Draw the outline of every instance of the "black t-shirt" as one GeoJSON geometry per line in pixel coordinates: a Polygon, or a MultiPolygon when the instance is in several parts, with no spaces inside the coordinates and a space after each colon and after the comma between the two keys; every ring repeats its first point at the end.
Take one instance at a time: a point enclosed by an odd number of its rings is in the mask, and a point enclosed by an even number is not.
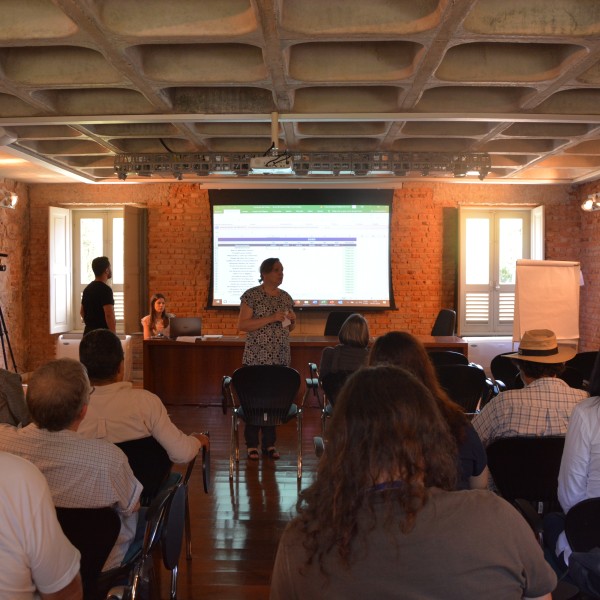
{"type": "Polygon", "coordinates": [[[108,325],[106,321],[104,310],[104,305],[114,305],[114,300],[112,288],[102,281],[93,281],[83,290],[82,303],[84,311],[84,317],[85,327],[84,334],[95,329],[108,329],[108,325]]]}

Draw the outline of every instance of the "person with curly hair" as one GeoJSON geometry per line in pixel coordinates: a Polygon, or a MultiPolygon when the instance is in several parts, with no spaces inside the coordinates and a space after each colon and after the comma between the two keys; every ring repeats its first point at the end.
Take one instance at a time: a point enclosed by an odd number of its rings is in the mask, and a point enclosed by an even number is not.
{"type": "Polygon", "coordinates": [[[448,600],[534,598],[549,600],[557,579],[527,523],[510,504],[487,490],[454,491],[457,476],[455,440],[430,391],[409,372],[391,365],[362,368],[350,376],[341,392],[330,424],[328,441],[313,484],[300,493],[297,505],[298,516],[288,525],[280,541],[272,577],[270,600],[342,598],[346,600],[369,598],[415,600],[424,598],[448,600]]]}
{"type": "Polygon", "coordinates": [[[369,364],[392,364],[406,369],[417,377],[431,392],[448,424],[457,444],[458,452],[457,460],[459,473],[457,485],[458,489],[486,489],[488,484],[487,456],[479,437],[461,407],[452,401],[439,382],[435,370],[424,345],[412,334],[402,331],[392,331],[376,339],[369,354],[369,364]]]}

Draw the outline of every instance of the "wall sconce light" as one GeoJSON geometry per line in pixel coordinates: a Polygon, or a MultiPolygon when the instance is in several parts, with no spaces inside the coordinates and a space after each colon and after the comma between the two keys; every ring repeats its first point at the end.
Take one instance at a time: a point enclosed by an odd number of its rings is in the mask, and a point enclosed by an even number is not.
{"type": "Polygon", "coordinates": [[[0,207],[14,209],[18,201],[18,197],[16,193],[5,189],[0,189],[0,207]]]}
{"type": "Polygon", "coordinates": [[[596,193],[594,194],[588,195],[587,200],[580,205],[583,211],[589,212],[596,211],[600,210],[600,193],[596,193]]]}

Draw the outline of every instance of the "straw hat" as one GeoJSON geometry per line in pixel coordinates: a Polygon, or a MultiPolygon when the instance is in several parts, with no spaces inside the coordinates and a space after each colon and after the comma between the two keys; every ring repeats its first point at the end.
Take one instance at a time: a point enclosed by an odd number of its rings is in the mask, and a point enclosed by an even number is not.
{"type": "Polygon", "coordinates": [[[569,346],[562,345],[558,345],[556,337],[553,331],[545,329],[532,330],[525,331],[520,342],[518,353],[506,354],[505,357],[534,362],[552,364],[565,362],[576,356],[576,349],[569,346]]]}

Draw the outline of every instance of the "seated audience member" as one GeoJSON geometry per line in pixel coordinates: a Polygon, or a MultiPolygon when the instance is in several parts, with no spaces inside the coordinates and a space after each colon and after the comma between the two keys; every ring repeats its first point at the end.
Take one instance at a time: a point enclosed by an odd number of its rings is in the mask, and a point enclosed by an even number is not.
{"type": "MultiPolygon", "coordinates": [[[[583,400],[574,408],[569,421],[561,463],[558,481],[558,497],[562,508],[565,514],[576,504],[586,499],[600,497],[600,455],[598,451],[600,444],[600,354],[598,354],[588,388],[591,397],[583,400]]],[[[567,566],[571,552],[564,530],[564,514],[550,514],[545,519],[545,542],[555,553],[567,566]]]]}
{"type": "Polygon", "coordinates": [[[565,362],[576,354],[576,350],[570,347],[558,344],[554,333],[549,330],[542,329],[525,331],[521,339],[518,353],[505,355],[514,360],[520,371],[521,378],[525,384],[524,388],[504,391],[490,401],[474,418],[472,423],[485,447],[498,438],[520,436],[562,436],[566,434],[569,418],[574,407],[589,394],[585,391],[569,387],[558,375],[564,370],[565,362]]]}
{"type": "Polygon", "coordinates": [[[364,367],[349,377],[338,399],[329,428],[328,445],[318,467],[315,482],[299,494],[298,515],[287,527],[280,541],[273,572],[270,599],[275,600],[342,598],[350,600],[366,598],[414,600],[428,598],[451,600],[503,600],[527,597],[549,599],[557,580],[528,524],[510,504],[486,490],[453,491],[456,484],[455,441],[430,391],[409,372],[394,366],[364,367]]]}
{"type": "Polygon", "coordinates": [[[149,339],[161,335],[165,337],[169,337],[169,327],[170,319],[176,315],[166,312],[166,300],[164,295],[160,293],[155,293],[150,300],[150,313],[141,319],[141,323],[143,327],[144,339],[149,339]]]}
{"type": "Polygon", "coordinates": [[[0,598],[14,600],[33,600],[36,592],[42,600],[80,600],[82,596],[82,586],[79,574],[80,555],[65,536],[57,519],[56,512],[45,478],[33,464],[17,456],[0,451],[0,523],[0,598]]]}
{"type": "Polygon", "coordinates": [[[462,489],[475,488],[486,489],[488,480],[487,455],[480,440],[461,407],[451,400],[439,383],[436,373],[423,344],[410,333],[397,331],[388,333],[376,339],[370,352],[369,365],[386,364],[394,365],[404,368],[417,377],[431,392],[455,439],[458,450],[459,474],[457,488],[462,489]]]}
{"type": "Polygon", "coordinates": [[[208,438],[201,434],[186,435],[175,426],[170,419],[164,405],[158,396],[146,390],[132,387],[132,383],[123,381],[124,365],[124,355],[121,341],[112,331],[99,329],[86,334],[82,339],[79,348],[80,360],[87,370],[90,382],[95,387],[95,391],[89,402],[85,416],[78,429],[80,435],[87,438],[101,438],[113,443],[117,443],[152,436],[162,445],[173,463],[187,463],[196,456],[202,444],[208,447],[208,438]]]}
{"type": "Polygon", "coordinates": [[[17,428],[7,425],[0,425],[0,450],[18,455],[31,461],[46,477],[55,506],[70,508],[95,508],[113,506],[121,518],[121,529],[115,545],[104,566],[105,570],[118,566],[122,561],[128,548],[135,536],[138,517],[139,502],[142,486],[133,475],[126,456],[117,446],[104,440],[85,439],[76,432],[85,415],[92,390],[84,367],[80,362],[65,358],[51,361],[34,372],[28,383],[27,402],[33,423],[24,428],[17,428]]]}
{"type": "Polygon", "coordinates": [[[367,320],[361,314],[352,314],[343,323],[338,335],[340,343],[334,347],[327,347],[323,349],[319,370],[321,379],[331,372],[348,371],[354,371],[367,364],[368,355],[369,331],[367,320]]]}
{"type": "Polygon", "coordinates": [[[15,426],[19,425],[24,426],[28,425],[30,421],[30,417],[25,400],[22,383],[21,376],[17,374],[4,369],[0,369],[0,423],[7,423],[15,426]]]}

